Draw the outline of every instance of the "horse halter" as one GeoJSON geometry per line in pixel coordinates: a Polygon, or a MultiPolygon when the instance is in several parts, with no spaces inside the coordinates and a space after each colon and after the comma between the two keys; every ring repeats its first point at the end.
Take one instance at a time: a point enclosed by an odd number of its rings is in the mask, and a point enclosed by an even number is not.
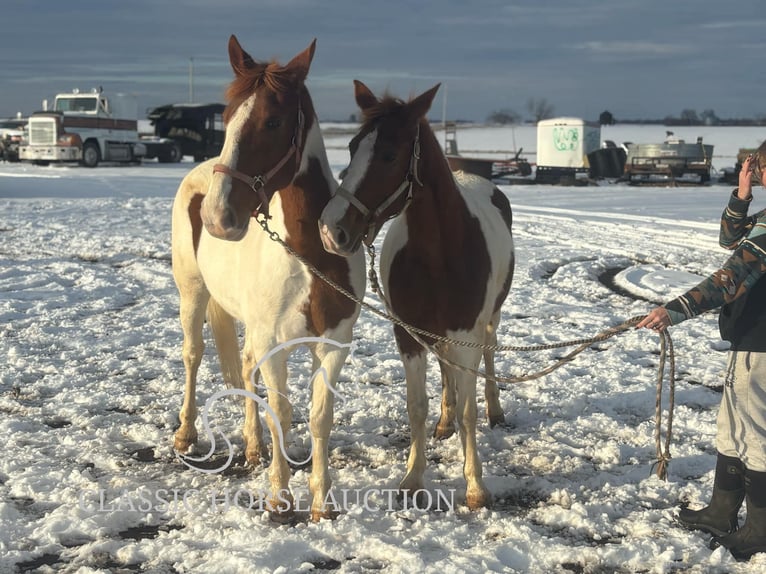
{"type": "Polygon", "coordinates": [[[301,153],[303,134],[304,116],[299,100],[298,107],[296,128],[292,138],[291,147],[278,163],[270,170],[262,175],[251,176],[231,168],[225,164],[217,163],[213,166],[213,173],[222,173],[247,184],[256,194],[261,202],[256,210],[255,214],[263,214],[267,219],[270,218],[269,213],[269,199],[265,193],[264,189],[268,182],[280,171],[294,154],[296,157],[296,173],[299,168],[301,159],[301,153]]]}
{"type": "Polygon", "coordinates": [[[336,194],[345,199],[360,212],[367,229],[363,239],[365,245],[370,246],[380,229],[386,221],[399,215],[407,208],[413,197],[413,184],[423,185],[418,174],[418,161],[421,157],[419,136],[420,128],[419,123],[417,126],[409,168],[404,180],[395,191],[373,210],[364,205],[356,196],[341,186],[337,189],[336,194]],[[403,207],[382,221],[377,221],[384,211],[399,199],[406,189],[407,195],[403,207]]]}

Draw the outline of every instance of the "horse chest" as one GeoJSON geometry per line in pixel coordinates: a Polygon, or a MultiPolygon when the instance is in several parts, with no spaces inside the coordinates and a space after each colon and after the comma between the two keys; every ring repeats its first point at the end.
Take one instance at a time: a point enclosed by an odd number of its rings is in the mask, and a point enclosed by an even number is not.
{"type": "Polygon", "coordinates": [[[232,242],[215,239],[203,232],[197,254],[198,264],[206,286],[212,296],[228,313],[249,326],[264,324],[274,325],[279,321],[280,327],[296,332],[305,330],[306,319],[303,310],[307,304],[310,293],[311,277],[298,261],[290,257],[281,246],[273,242],[258,228],[253,227],[240,242],[232,242]]]}
{"type": "Polygon", "coordinates": [[[480,244],[474,247],[464,246],[462,251],[455,252],[451,257],[441,257],[433,255],[441,250],[417,244],[417,240],[408,231],[406,218],[400,217],[393,221],[386,236],[381,255],[381,273],[384,289],[396,314],[418,326],[443,334],[447,331],[472,330],[487,315],[488,283],[491,272],[491,264],[487,250],[480,244]]]}

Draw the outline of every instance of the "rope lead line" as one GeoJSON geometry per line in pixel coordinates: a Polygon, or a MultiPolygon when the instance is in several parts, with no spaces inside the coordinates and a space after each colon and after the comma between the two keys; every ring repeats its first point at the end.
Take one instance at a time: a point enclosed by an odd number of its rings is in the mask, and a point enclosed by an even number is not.
{"type": "MultiPolygon", "coordinates": [[[[406,323],[394,315],[387,300],[380,287],[375,267],[375,246],[369,246],[370,264],[368,275],[371,288],[384,303],[387,311],[382,311],[349,291],[326,275],[284,241],[277,232],[271,230],[266,219],[259,214],[256,220],[272,241],[281,245],[288,253],[299,261],[314,275],[347,298],[381,318],[403,328],[421,345],[441,362],[455,369],[499,383],[512,384],[534,380],[554,371],[574,358],[595,343],[604,341],[634,328],[646,315],[635,316],[614,327],[610,327],[591,337],[556,343],[525,346],[501,345],[491,345],[451,338],[435,334],[406,323]],[[544,369],[535,373],[513,377],[491,376],[484,372],[457,364],[438,353],[438,343],[492,351],[534,352],[576,346],[574,350],[544,369]],[[433,345],[426,342],[423,337],[434,340],[433,345]]],[[[657,460],[652,466],[657,468],[656,473],[661,480],[667,480],[667,470],[671,457],[669,449],[672,434],[673,414],[675,399],[675,364],[673,344],[668,331],[659,331],[660,341],[660,356],[657,375],[657,389],[655,411],[655,429],[654,434],[657,460]],[[662,394],[666,360],[668,367],[669,395],[667,429],[663,448],[661,437],[662,433],[662,394]]]]}

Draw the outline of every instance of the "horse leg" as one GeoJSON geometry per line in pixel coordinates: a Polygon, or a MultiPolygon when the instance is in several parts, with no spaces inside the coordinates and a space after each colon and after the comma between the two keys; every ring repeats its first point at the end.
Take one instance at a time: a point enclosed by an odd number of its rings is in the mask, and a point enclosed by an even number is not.
{"type": "MultiPolygon", "coordinates": [[[[505,416],[499,401],[499,391],[497,383],[494,379],[495,375],[495,368],[494,364],[495,350],[484,350],[483,354],[485,373],[488,375],[485,379],[485,392],[486,414],[490,427],[500,424],[505,423],[505,416]]],[[[499,313],[497,313],[487,328],[486,344],[491,345],[496,345],[497,341],[496,330],[499,319],[499,313]]]]}
{"type": "Polygon", "coordinates": [[[196,379],[198,370],[204,351],[203,330],[206,308],[210,296],[206,289],[198,282],[190,282],[189,289],[182,289],[179,282],[180,306],[180,318],[183,334],[183,348],[182,353],[185,370],[185,387],[183,404],[179,416],[181,427],[175,432],[174,447],[178,452],[185,453],[197,440],[198,436],[195,424],[197,415],[196,400],[196,379]]]}
{"type": "MultiPolygon", "coordinates": [[[[292,406],[287,396],[287,351],[281,350],[273,354],[261,364],[260,369],[264,384],[267,390],[269,407],[275,412],[276,420],[271,416],[266,417],[272,439],[272,459],[269,469],[269,478],[272,497],[268,503],[272,518],[281,522],[288,521],[294,516],[294,500],[289,488],[290,469],[285,454],[287,437],[292,421],[292,406]]],[[[256,356],[265,357],[277,344],[270,346],[260,346],[256,356]]]]}
{"type": "MultiPolygon", "coordinates": [[[[491,495],[483,482],[481,461],[478,454],[476,438],[477,411],[476,394],[476,376],[460,371],[455,371],[457,400],[456,409],[457,420],[464,456],[464,475],[467,484],[466,497],[466,502],[470,510],[488,506],[491,502],[491,495]]],[[[481,356],[480,352],[470,349],[453,349],[450,358],[456,363],[474,369],[478,366],[481,356]]]]}
{"type": "Polygon", "coordinates": [[[309,480],[309,487],[312,497],[311,516],[313,521],[318,521],[322,518],[335,518],[339,510],[325,504],[332,482],[329,471],[328,443],[333,420],[334,406],[334,391],[340,371],[348,353],[347,349],[319,343],[312,351],[314,356],[314,373],[310,419],[310,430],[312,438],[312,470],[309,480]]]}
{"type": "MultiPolygon", "coordinates": [[[[263,430],[257,403],[251,398],[245,397],[244,401],[245,407],[245,420],[243,428],[243,436],[245,444],[245,459],[252,465],[258,465],[266,455],[266,448],[263,442],[263,430]]],[[[260,372],[254,371],[255,361],[252,348],[246,335],[242,358],[243,362],[242,376],[245,390],[255,395],[260,372]]]]}
{"type": "Polygon", "coordinates": [[[407,391],[407,408],[410,425],[411,440],[410,451],[407,463],[407,471],[399,486],[400,494],[411,496],[424,488],[423,477],[426,465],[425,447],[426,443],[426,431],[425,426],[428,402],[426,391],[426,376],[427,356],[425,351],[420,349],[417,355],[402,355],[405,371],[407,391]]]}
{"type": "Polygon", "coordinates": [[[441,412],[439,420],[434,430],[434,438],[441,440],[447,439],[455,433],[455,405],[456,401],[455,392],[455,382],[450,369],[440,362],[442,388],[441,407],[441,412]]]}

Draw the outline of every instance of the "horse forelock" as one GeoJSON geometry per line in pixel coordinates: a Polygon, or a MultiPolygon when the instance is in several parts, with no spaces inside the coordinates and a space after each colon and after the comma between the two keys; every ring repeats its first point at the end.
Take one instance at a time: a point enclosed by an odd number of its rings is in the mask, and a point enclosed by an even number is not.
{"type": "Polygon", "coordinates": [[[365,108],[362,112],[363,118],[362,131],[368,131],[382,118],[402,114],[406,106],[406,102],[391,95],[385,94],[382,99],[378,101],[375,105],[365,108]]]}
{"type": "Polygon", "coordinates": [[[224,119],[227,123],[239,105],[260,87],[263,86],[278,95],[286,94],[298,88],[294,75],[275,60],[267,64],[257,63],[243,70],[239,69],[236,77],[227,88],[225,95],[228,105],[224,113],[224,119]]]}
{"type": "Polygon", "coordinates": [[[359,130],[355,136],[349,141],[349,148],[353,156],[360,143],[365,137],[378,128],[382,119],[393,119],[403,122],[406,120],[405,111],[407,103],[400,99],[390,95],[386,94],[375,104],[362,110],[362,122],[359,130]]]}

